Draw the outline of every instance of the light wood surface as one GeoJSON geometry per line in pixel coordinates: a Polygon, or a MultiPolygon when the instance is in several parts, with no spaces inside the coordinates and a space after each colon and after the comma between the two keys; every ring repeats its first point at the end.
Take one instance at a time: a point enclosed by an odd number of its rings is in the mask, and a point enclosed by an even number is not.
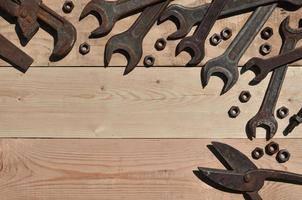
{"type": "MultiPolygon", "coordinates": [[[[1,200],[22,200],[26,199],[49,200],[97,200],[101,199],[112,200],[124,199],[167,200],[198,200],[202,199],[211,200],[226,199],[224,200],[243,199],[242,195],[222,192],[211,187],[200,181],[192,172],[199,166],[225,169],[213,154],[205,147],[213,140],[100,140],[40,140],[2,139],[0,145],[1,158],[0,179],[0,192],[1,200]]],[[[259,168],[267,168],[302,173],[301,165],[302,157],[301,140],[277,140],[282,148],[287,147],[292,156],[290,162],[283,164],[278,164],[274,158],[266,155],[259,161],[255,162],[259,168]]],[[[264,200],[277,200],[300,199],[302,194],[301,186],[282,183],[267,182],[260,193],[264,200]]],[[[245,140],[222,140],[222,141],[239,149],[248,156],[255,146],[264,147],[265,142],[259,140],[252,142],[245,140]]]]}

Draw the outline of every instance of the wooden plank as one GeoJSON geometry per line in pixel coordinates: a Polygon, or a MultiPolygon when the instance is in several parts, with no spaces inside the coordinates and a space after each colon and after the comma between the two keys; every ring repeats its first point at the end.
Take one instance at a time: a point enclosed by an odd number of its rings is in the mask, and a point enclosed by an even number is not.
{"type": "MultiPolygon", "coordinates": [[[[120,140],[40,140],[2,139],[0,144],[1,156],[1,165],[0,194],[2,200],[22,200],[26,199],[61,200],[71,199],[76,200],[95,200],[104,199],[108,200],[131,199],[194,200],[243,199],[241,194],[232,194],[219,191],[201,182],[192,172],[199,166],[225,169],[212,153],[207,149],[206,145],[210,144],[211,140],[120,140]]],[[[258,167],[302,173],[302,151],[301,140],[277,140],[282,148],[287,147],[292,156],[290,161],[285,164],[278,164],[274,158],[266,155],[259,161],[255,162],[258,167]]],[[[301,186],[282,183],[266,182],[265,187],[259,192],[263,199],[270,200],[276,199],[283,200],[289,199],[296,200],[300,199],[302,194],[301,186]]],[[[244,140],[226,140],[220,141],[231,145],[248,155],[257,146],[262,147],[266,144],[264,140],[259,140],[252,142],[244,140]]]]}
{"type": "MultiPolygon", "coordinates": [[[[59,62],[54,63],[50,63],[48,59],[53,47],[53,38],[43,30],[39,31],[34,38],[26,47],[22,49],[35,59],[34,66],[103,66],[103,57],[104,47],[109,38],[114,35],[128,29],[138,15],[130,17],[118,22],[111,34],[103,38],[97,39],[88,39],[90,32],[96,28],[98,23],[95,17],[89,16],[79,23],[78,19],[82,10],[89,0],[74,1],[75,7],[74,11],[68,15],[62,12],[62,6],[65,0],[44,0],[43,2],[51,8],[72,22],[78,30],[78,39],[74,49],[66,58],[59,62]],[[78,47],[82,42],[87,42],[92,45],[90,54],[83,56],[78,53],[78,47]]],[[[154,26],[144,41],[144,55],[153,54],[156,58],[156,66],[182,66],[188,62],[189,56],[185,53],[183,53],[175,59],[175,47],[179,41],[174,41],[168,42],[167,48],[162,52],[156,52],[154,48],[155,41],[160,37],[166,37],[175,31],[175,25],[171,22],[167,22],[159,26],[154,26]]],[[[279,25],[284,18],[291,13],[292,25],[296,26],[298,19],[301,18],[301,9],[294,12],[289,12],[277,9],[266,24],[268,26],[275,27],[275,34],[268,42],[273,44],[273,51],[271,55],[277,55],[281,45],[281,39],[277,32],[279,25]]],[[[210,34],[219,33],[225,27],[230,27],[233,31],[235,36],[241,28],[250,14],[249,13],[218,21],[210,34]]],[[[0,25],[1,33],[21,48],[14,26],[4,20],[0,20],[0,25]]],[[[230,40],[217,47],[211,47],[208,43],[206,50],[207,55],[204,61],[222,54],[232,41],[230,40]]],[[[258,36],[246,54],[243,58],[240,64],[243,65],[250,57],[260,56],[258,52],[259,47],[264,41],[258,36]]],[[[200,0],[186,1],[184,0],[177,0],[173,2],[192,7],[210,1],[200,0]]],[[[124,66],[126,62],[125,58],[120,55],[114,55],[111,66],[124,66]]],[[[1,61],[0,66],[7,65],[5,62],[1,61]]],[[[297,64],[302,65],[302,61],[297,64]]]]}
{"type": "MultiPolygon", "coordinates": [[[[248,73],[241,76],[239,82],[230,92],[223,96],[219,96],[222,86],[222,81],[214,76],[207,88],[203,90],[200,84],[200,68],[159,68],[145,69],[141,68],[125,78],[121,75],[123,70],[118,68],[103,69],[95,68],[34,68],[29,71],[30,76],[21,74],[12,69],[2,68],[0,72],[0,137],[55,137],[78,138],[208,138],[246,138],[245,129],[246,122],[257,113],[268,84],[268,79],[256,87],[249,87],[248,82],[253,78],[253,73],[248,73]],[[239,94],[244,90],[249,90],[253,96],[248,104],[241,104],[238,99],[239,94]],[[241,109],[241,115],[236,119],[230,119],[227,114],[230,106],[238,105],[241,109]]],[[[287,106],[293,115],[301,106],[301,98],[302,88],[296,85],[302,76],[302,68],[291,68],[288,73],[277,108],[283,106],[287,106]]],[[[278,120],[280,128],[276,137],[283,138],[282,132],[288,122],[288,118],[284,120],[278,120]]],[[[265,132],[261,127],[258,131],[258,137],[265,137],[265,132]]],[[[302,127],[290,136],[300,138],[302,134],[298,134],[302,127]]]]}

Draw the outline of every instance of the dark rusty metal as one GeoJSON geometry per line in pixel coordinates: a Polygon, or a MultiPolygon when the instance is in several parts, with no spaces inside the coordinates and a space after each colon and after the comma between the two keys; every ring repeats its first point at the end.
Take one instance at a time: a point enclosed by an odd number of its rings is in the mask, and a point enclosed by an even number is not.
{"type": "Polygon", "coordinates": [[[265,149],[266,153],[267,154],[271,156],[277,153],[278,151],[279,153],[279,144],[275,142],[271,142],[267,145],[266,145],[265,149]]]}
{"type": "MultiPolygon", "coordinates": [[[[192,8],[193,7],[185,7],[181,5],[176,4],[169,6],[169,7],[161,16],[158,23],[162,23],[170,19],[177,25],[178,30],[169,36],[168,39],[173,40],[179,39],[184,37],[191,31],[192,27],[198,24],[203,20],[204,16],[210,5],[211,4],[204,4],[200,6],[192,8]]],[[[245,1],[232,0],[226,5],[221,14],[219,18],[225,18],[236,14],[240,12],[242,13],[251,11],[257,7],[274,3],[281,1],[276,0],[243,0],[245,1]]],[[[280,2],[290,4],[294,6],[301,6],[302,2],[299,0],[283,0],[280,2]]]]}
{"type": "Polygon", "coordinates": [[[152,67],[154,65],[155,61],[155,57],[151,55],[149,55],[145,57],[144,62],[145,67],[152,67]]]}
{"type": "Polygon", "coordinates": [[[157,51],[161,51],[164,50],[167,44],[167,41],[163,38],[161,38],[157,40],[155,44],[155,48],[157,51]]]}
{"type": "Polygon", "coordinates": [[[119,0],[115,1],[101,0],[91,0],[85,7],[81,13],[80,20],[84,19],[87,16],[91,14],[95,14],[99,21],[99,27],[93,31],[91,33],[90,37],[95,38],[104,36],[108,34],[112,30],[114,26],[117,21],[126,17],[130,15],[135,14],[142,11],[146,8],[154,4],[166,1],[167,0],[119,0]]]}
{"type": "Polygon", "coordinates": [[[289,109],[286,107],[284,106],[280,108],[277,110],[277,116],[279,119],[283,119],[287,117],[289,114],[289,109]]]}
{"type": "Polygon", "coordinates": [[[76,40],[76,30],[72,24],[52,10],[44,4],[43,4],[42,0],[4,0],[0,0],[0,9],[8,14],[13,17],[17,18],[17,23],[20,28],[22,36],[28,41],[30,41],[40,27],[39,20],[47,26],[47,30],[50,29],[56,32],[54,49],[50,58],[53,61],[59,60],[67,55],[71,50],[76,40]]]}
{"type": "Polygon", "coordinates": [[[289,135],[295,128],[301,124],[302,124],[302,107],[298,113],[291,117],[290,122],[286,129],[285,129],[283,133],[284,133],[285,136],[289,135]]]}
{"type": "Polygon", "coordinates": [[[223,88],[221,94],[224,94],[232,88],[238,80],[239,76],[238,68],[238,64],[240,60],[252,42],[259,32],[274,10],[278,4],[273,4],[266,6],[260,7],[253,13],[244,26],[233,41],[224,54],[207,62],[201,73],[201,78],[203,86],[206,87],[208,84],[211,76],[217,74],[222,75],[225,83],[223,88]]]}
{"type": "Polygon", "coordinates": [[[240,95],[239,94],[239,99],[241,103],[246,103],[250,100],[252,96],[250,92],[248,91],[242,91],[240,95]]]}
{"type": "Polygon", "coordinates": [[[291,155],[288,150],[284,149],[282,150],[280,150],[277,155],[276,158],[279,163],[284,163],[288,161],[289,161],[289,160],[291,156],[291,155]]]}
{"type": "Polygon", "coordinates": [[[73,1],[69,0],[66,0],[63,5],[63,9],[62,7],[63,12],[67,13],[67,14],[71,13],[74,8],[74,4],[73,1]]]}
{"type": "Polygon", "coordinates": [[[86,42],[85,42],[81,44],[79,48],[79,52],[83,55],[85,55],[89,53],[90,51],[90,45],[86,42]]]}
{"type": "Polygon", "coordinates": [[[232,31],[232,29],[231,29],[227,27],[225,28],[221,31],[221,35],[220,33],[222,39],[225,40],[227,40],[231,38],[233,34],[232,31]]]}
{"type": "Polygon", "coordinates": [[[272,28],[270,27],[266,27],[261,31],[261,35],[262,39],[267,40],[273,36],[274,32],[272,28]]]}
{"type": "Polygon", "coordinates": [[[128,62],[127,66],[123,74],[126,75],[133,71],[141,59],[143,54],[142,44],[145,37],[157,20],[160,14],[164,11],[171,1],[172,0],[168,0],[163,2],[159,3],[145,9],[139,17],[131,27],[126,31],[110,38],[106,45],[105,50],[105,59],[104,57],[105,66],[108,66],[112,57],[113,53],[121,53],[127,58],[128,62]]]}
{"type": "Polygon", "coordinates": [[[29,66],[33,63],[33,59],[25,53],[4,37],[1,34],[0,37],[0,45],[1,43],[0,52],[0,57],[7,62],[20,71],[24,73],[28,70],[29,66]]]}
{"type": "MultiPolygon", "coordinates": [[[[264,98],[261,106],[258,112],[247,124],[246,128],[248,137],[251,139],[256,137],[256,127],[264,127],[267,131],[267,139],[273,138],[276,133],[278,129],[278,123],[275,117],[275,109],[280,93],[286,74],[288,67],[289,66],[285,65],[276,69],[275,69],[272,76],[264,98]]],[[[280,33],[282,37],[283,43],[282,48],[279,54],[283,54],[294,49],[298,41],[302,39],[302,29],[298,29],[294,30],[289,26],[289,18],[286,18],[282,23],[280,29],[280,33]]],[[[251,83],[256,84],[263,80],[267,75],[266,70],[262,71],[258,74],[251,83]]],[[[253,58],[245,67],[245,71],[252,68],[251,67],[255,65],[250,63],[254,63],[253,58]]],[[[265,69],[263,67],[259,68],[260,70],[265,69]]],[[[265,68],[269,66],[265,66],[265,68]]]]}
{"type": "Polygon", "coordinates": [[[264,152],[262,148],[256,147],[258,148],[255,148],[252,152],[252,154],[251,154],[254,159],[258,160],[264,156],[264,152]]]}
{"type": "Polygon", "coordinates": [[[205,55],[205,42],[211,30],[219,16],[224,7],[230,0],[213,0],[208,10],[200,24],[195,32],[192,36],[182,39],[180,43],[177,45],[176,50],[176,56],[180,54],[181,52],[185,51],[189,53],[191,55],[192,59],[188,62],[187,66],[195,66],[197,65],[204,59],[205,55]]]}
{"type": "Polygon", "coordinates": [[[244,195],[247,199],[256,200],[262,200],[261,196],[259,195],[259,191],[263,188],[265,181],[285,182],[286,183],[297,184],[302,185],[302,175],[288,172],[268,169],[260,169],[247,157],[242,153],[236,149],[228,145],[221,143],[213,142],[211,148],[214,152],[217,157],[224,165],[228,167],[228,170],[200,167],[198,169],[195,173],[201,180],[210,185],[220,190],[227,191],[233,193],[240,193],[244,195]]]}
{"type": "Polygon", "coordinates": [[[229,116],[229,117],[233,118],[237,118],[240,114],[240,112],[241,112],[239,107],[237,106],[232,106],[228,112],[229,116]]]}
{"type": "Polygon", "coordinates": [[[214,34],[210,37],[210,44],[214,46],[216,46],[221,43],[222,39],[220,35],[216,33],[214,34]]]}
{"type": "Polygon", "coordinates": [[[261,45],[259,51],[261,55],[265,56],[271,53],[272,49],[272,45],[268,43],[265,43],[261,45]]]}

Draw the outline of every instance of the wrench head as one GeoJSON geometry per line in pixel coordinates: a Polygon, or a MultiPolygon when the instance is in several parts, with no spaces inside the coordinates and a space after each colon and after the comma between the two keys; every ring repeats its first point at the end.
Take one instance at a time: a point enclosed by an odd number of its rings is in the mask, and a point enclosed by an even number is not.
{"type": "Polygon", "coordinates": [[[142,47],[140,42],[128,42],[136,40],[132,38],[131,39],[131,35],[126,36],[124,35],[126,34],[122,33],[112,37],[107,43],[105,49],[105,56],[104,60],[106,68],[108,66],[114,53],[119,53],[123,55],[127,58],[128,63],[124,72],[124,75],[126,75],[133,71],[139,62],[142,56],[143,52],[142,47]]]}
{"type": "Polygon", "coordinates": [[[91,0],[84,8],[80,16],[80,20],[84,19],[86,17],[91,14],[95,16],[98,19],[99,23],[99,27],[95,29],[95,30],[91,32],[90,38],[96,38],[101,37],[106,35],[112,30],[114,25],[118,19],[114,9],[117,2],[116,1],[96,0],[91,0]]]}
{"type": "Polygon", "coordinates": [[[288,15],[288,17],[284,19],[280,26],[280,31],[279,31],[284,41],[287,38],[293,38],[297,41],[302,39],[302,27],[301,20],[298,26],[300,28],[296,29],[293,29],[290,25],[290,18],[288,15]]]}
{"type": "Polygon", "coordinates": [[[264,60],[260,58],[255,58],[257,57],[250,59],[244,66],[242,69],[241,73],[244,74],[246,72],[250,70],[250,71],[254,72],[255,76],[250,82],[249,84],[252,85],[256,85],[260,83],[260,82],[266,78],[270,71],[266,70],[266,68],[260,66],[264,66],[260,63],[264,62],[264,60]]]}
{"type": "Polygon", "coordinates": [[[256,138],[256,129],[259,127],[261,127],[265,129],[267,133],[267,137],[266,135],[267,140],[269,140],[273,138],[276,133],[278,129],[278,123],[273,115],[269,116],[261,112],[257,112],[259,113],[251,119],[247,124],[246,127],[246,131],[247,135],[250,140],[253,140],[253,138],[256,138]]]}
{"type": "Polygon", "coordinates": [[[208,84],[211,76],[217,76],[220,78],[224,81],[224,86],[221,92],[221,96],[222,95],[226,93],[235,85],[239,78],[239,73],[237,69],[237,63],[233,62],[230,61],[232,60],[228,60],[224,55],[222,55],[207,62],[205,66],[203,68],[201,72],[201,79],[203,87],[206,87],[208,84]]]}

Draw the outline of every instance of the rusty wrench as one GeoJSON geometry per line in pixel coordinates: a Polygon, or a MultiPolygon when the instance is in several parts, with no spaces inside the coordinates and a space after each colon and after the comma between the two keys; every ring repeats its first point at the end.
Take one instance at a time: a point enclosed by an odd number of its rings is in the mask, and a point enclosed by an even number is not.
{"type": "Polygon", "coordinates": [[[147,7],[152,5],[158,3],[165,1],[166,0],[120,0],[116,1],[98,0],[92,0],[86,5],[81,14],[80,19],[81,20],[86,17],[90,14],[95,14],[99,21],[99,27],[93,31],[91,33],[90,37],[93,38],[101,37],[107,35],[112,29],[117,21],[137,12],[141,11],[147,7]]]}
{"type": "MultiPolygon", "coordinates": [[[[261,106],[258,112],[247,124],[246,128],[248,137],[251,139],[256,136],[256,127],[262,127],[266,128],[267,132],[267,139],[271,139],[277,131],[278,127],[278,123],[275,117],[274,112],[280,93],[286,74],[288,68],[287,64],[281,67],[274,70],[273,74],[271,79],[263,101],[261,106]]],[[[293,30],[289,25],[289,17],[287,17],[282,23],[280,28],[280,32],[283,42],[282,48],[281,49],[280,54],[285,53],[294,49],[298,41],[302,39],[302,29],[293,30]]]]}
{"type": "Polygon", "coordinates": [[[105,57],[104,59],[106,68],[109,64],[113,53],[122,53],[128,59],[128,63],[123,75],[126,75],[132,71],[136,67],[140,60],[143,54],[142,43],[146,35],[155,23],[159,16],[169,4],[171,0],[168,0],[161,3],[152,6],[145,9],[133,25],[126,31],[120,34],[113,36],[107,43],[105,49],[105,57]]]}
{"type": "Polygon", "coordinates": [[[177,46],[176,49],[176,56],[180,54],[183,50],[187,52],[191,55],[192,59],[188,62],[187,66],[195,66],[199,64],[203,59],[205,56],[205,42],[207,37],[219,16],[221,12],[224,7],[230,0],[213,0],[205,16],[195,32],[192,36],[184,38],[177,46]]]}
{"type": "MultiPolygon", "coordinates": [[[[210,4],[204,4],[197,7],[186,7],[177,4],[173,4],[166,9],[163,13],[159,19],[159,24],[160,24],[170,19],[177,25],[177,31],[169,35],[168,39],[173,40],[179,39],[184,37],[191,31],[192,27],[200,23],[203,19],[210,4]]],[[[284,0],[280,1],[274,0],[241,0],[243,1],[232,0],[226,5],[221,14],[219,18],[223,18],[240,13],[248,12],[257,7],[274,3],[279,2],[288,3],[295,6],[302,6],[302,1],[298,0],[284,0]]]]}
{"type": "Polygon", "coordinates": [[[203,86],[205,88],[208,84],[211,76],[216,74],[223,75],[224,86],[220,95],[224,94],[232,88],[238,80],[239,76],[238,68],[238,64],[243,55],[250,45],[265,23],[271,15],[275,8],[276,8],[277,4],[271,4],[273,5],[268,5],[257,8],[257,9],[248,20],[242,29],[238,34],[224,54],[207,62],[203,69],[201,73],[201,78],[203,86]]]}

